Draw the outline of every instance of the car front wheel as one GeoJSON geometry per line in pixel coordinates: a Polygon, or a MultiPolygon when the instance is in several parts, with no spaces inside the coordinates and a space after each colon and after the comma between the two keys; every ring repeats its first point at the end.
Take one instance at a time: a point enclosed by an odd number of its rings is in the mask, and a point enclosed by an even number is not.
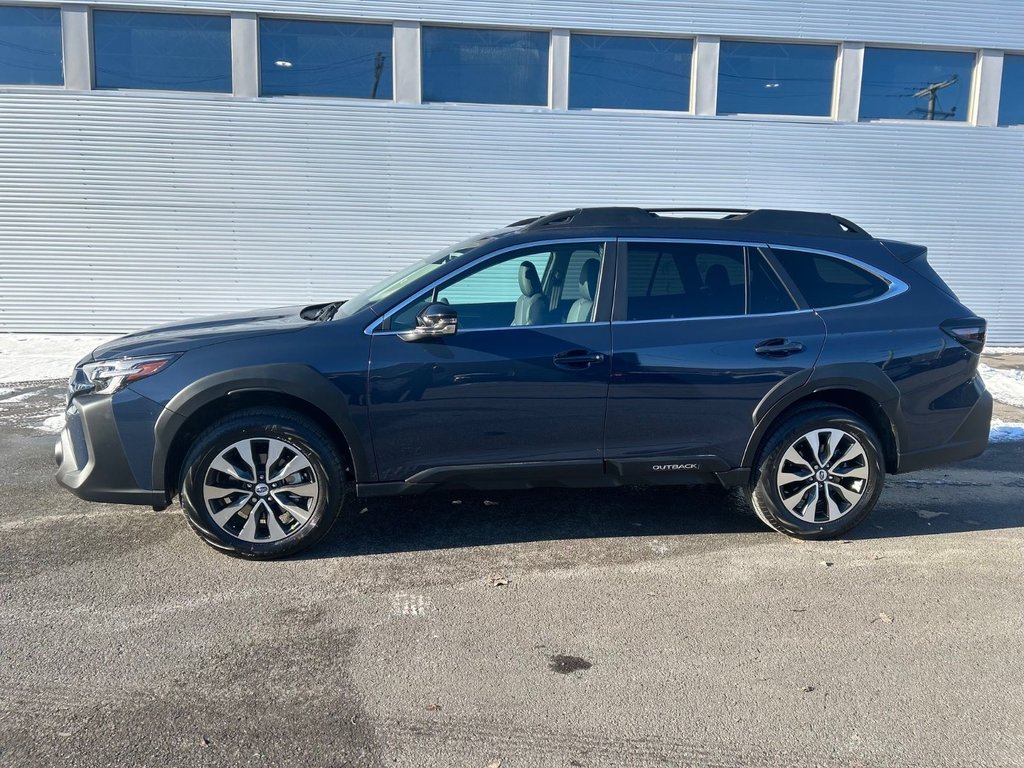
{"type": "Polygon", "coordinates": [[[345,493],[345,474],[340,455],[333,443],[315,424],[298,414],[276,409],[254,409],[239,412],[212,425],[198,438],[184,461],[181,501],[189,523],[205,542],[216,548],[238,556],[255,559],[271,559],[291,555],[320,541],[338,518],[345,493]]]}
{"type": "Polygon", "coordinates": [[[751,477],[749,492],[751,504],[758,517],[771,528],[798,538],[824,539],[841,535],[863,521],[873,509],[883,486],[885,471],[879,442],[870,426],[852,412],[836,407],[818,407],[796,413],[773,432],[761,452],[751,477]]]}

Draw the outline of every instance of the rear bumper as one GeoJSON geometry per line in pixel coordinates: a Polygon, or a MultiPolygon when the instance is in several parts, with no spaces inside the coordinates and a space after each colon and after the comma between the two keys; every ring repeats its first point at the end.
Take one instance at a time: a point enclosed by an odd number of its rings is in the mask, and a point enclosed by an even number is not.
{"type": "Polygon", "coordinates": [[[115,418],[112,397],[96,397],[92,398],[76,398],[70,405],[66,413],[66,423],[55,446],[54,455],[57,466],[56,479],[59,484],[83,500],[100,502],[145,505],[163,508],[167,505],[164,491],[141,488],[130,466],[115,418]]]}
{"type": "Polygon", "coordinates": [[[959,427],[949,440],[943,444],[910,453],[901,453],[898,458],[897,472],[902,473],[942,465],[974,458],[982,454],[988,446],[993,406],[992,394],[982,388],[975,403],[959,427]]]}

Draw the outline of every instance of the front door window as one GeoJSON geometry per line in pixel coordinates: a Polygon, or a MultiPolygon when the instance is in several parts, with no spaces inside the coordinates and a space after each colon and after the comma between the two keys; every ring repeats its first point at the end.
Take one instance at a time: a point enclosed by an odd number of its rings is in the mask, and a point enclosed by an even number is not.
{"type": "Polygon", "coordinates": [[[484,262],[424,293],[391,317],[387,330],[400,331],[415,328],[417,314],[430,303],[441,303],[451,305],[458,314],[459,331],[522,326],[554,325],[568,323],[592,322],[595,310],[597,286],[604,255],[604,244],[575,242],[523,248],[484,262]]]}

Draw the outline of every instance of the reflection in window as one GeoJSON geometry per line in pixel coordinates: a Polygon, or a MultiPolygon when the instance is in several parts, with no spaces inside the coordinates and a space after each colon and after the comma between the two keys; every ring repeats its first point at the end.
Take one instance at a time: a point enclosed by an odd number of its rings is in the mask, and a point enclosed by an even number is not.
{"type": "Polygon", "coordinates": [[[259,34],[261,93],[265,95],[298,95],[390,99],[392,95],[392,29],[389,25],[323,22],[261,18],[259,34]]]}
{"type": "Polygon", "coordinates": [[[999,125],[1015,125],[1024,124],[1024,55],[1004,55],[1003,68],[999,113],[999,125]]]}
{"type": "Polygon", "coordinates": [[[421,31],[422,59],[422,98],[424,102],[453,102],[528,105],[546,105],[548,101],[548,82],[549,34],[545,32],[470,29],[424,26],[421,31]]]}
{"type": "Polygon", "coordinates": [[[60,9],[56,8],[40,8],[0,6],[0,84],[61,85],[63,81],[60,9]]]}
{"type": "Polygon", "coordinates": [[[860,120],[887,119],[908,119],[942,121],[966,121],[968,117],[968,102],[975,57],[974,53],[869,47],[865,49],[860,107],[860,120]]]}
{"type": "Polygon", "coordinates": [[[831,115],[837,46],[828,45],[761,43],[739,41],[722,41],[720,47],[718,95],[718,114],[760,114],[826,116],[831,115]]]}
{"type": "Polygon", "coordinates": [[[572,34],[571,40],[569,108],[605,108],[689,111],[692,50],[692,41],[682,39],[572,34]]]}
{"type": "Polygon", "coordinates": [[[127,88],[219,92],[231,92],[231,58],[230,19],[226,16],[95,10],[93,14],[93,35],[96,88],[127,88]]]}

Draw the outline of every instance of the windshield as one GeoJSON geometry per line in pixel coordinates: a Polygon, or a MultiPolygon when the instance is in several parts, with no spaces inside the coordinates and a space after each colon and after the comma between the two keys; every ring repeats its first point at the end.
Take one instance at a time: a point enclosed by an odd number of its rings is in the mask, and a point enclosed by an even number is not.
{"type": "Polygon", "coordinates": [[[340,315],[349,316],[355,314],[372,305],[388,299],[409,285],[493,238],[493,235],[475,237],[444,249],[425,259],[420,260],[363,291],[344,303],[339,310],[340,315]]]}

